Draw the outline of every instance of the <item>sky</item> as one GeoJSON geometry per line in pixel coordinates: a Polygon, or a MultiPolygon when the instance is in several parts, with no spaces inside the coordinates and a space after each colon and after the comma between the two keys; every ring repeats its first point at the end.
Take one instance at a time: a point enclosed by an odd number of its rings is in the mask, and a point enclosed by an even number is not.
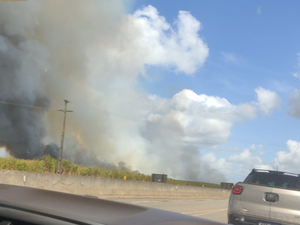
{"type": "Polygon", "coordinates": [[[149,66],[147,73],[148,77],[141,76],[137,85],[154,95],[164,98],[171,98],[177,93],[185,89],[190,90],[198,95],[206,95],[212,98],[218,97],[226,99],[232,105],[251,104],[258,108],[255,115],[235,121],[228,130],[229,134],[226,142],[212,148],[207,147],[200,150],[203,157],[212,165],[220,171],[226,171],[230,181],[236,182],[244,178],[254,166],[264,168],[276,169],[277,165],[279,169],[300,173],[300,125],[299,114],[300,100],[299,96],[300,76],[299,70],[300,66],[300,31],[297,27],[300,16],[297,10],[300,6],[300,1],[279,1],[275,3],[271,1],[199,1],[193,0],[179,1],[140,0],[134,2],[131,9],[133,13],[150,5],[156,9],[158,13],[169,25],[174,32],[178,31],[178,16],[182,10],[192,16],[201,26],[196,33],[209,50],[200,63],[188,73],[172,66],[167,67],[149,66]]]}
{"type": "Polygon", "coordinates": [[[67,99],[72,113],[68,113],[64,145],[64,157],[72,162],[89,166],[134,170],[147,174],[166,174],[171,178],[184,180],[214,182],[237,182],[243,180],[253,168],[272,169],[300,173],[300,32],[297,27],[300,17],[298,12],[300,1],[277,2],[271,1],[207,1],[187,0],[183,1],[139,0],[63,0],[40,1],[29,0],[25,1],[0,3],[0,69],[0,133],[0,155],[31,159],[50,153],[54,157],[58,155],[62,124],[62,113],[56,110],[63,106],[63,99],[67,99]]]}

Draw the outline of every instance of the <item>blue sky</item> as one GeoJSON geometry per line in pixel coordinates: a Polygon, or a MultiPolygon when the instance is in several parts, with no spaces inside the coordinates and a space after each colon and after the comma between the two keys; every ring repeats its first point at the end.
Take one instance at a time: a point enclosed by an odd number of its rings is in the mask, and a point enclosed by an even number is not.
{"type": "MultiPolygon", "coordinates": [[[[300,31],[298,27],[300,1],[294,1],[195,1],[190,0],[182,1],[139,0],[132,5],[132,12],[145,6],[151,5],[156,8],[161,16],[165,17],[166,21],[174,26],[179,10],[187,11],[201,23],[201,30],[198,35],[207,45],[209,49],[209,55],[203,66],[190,76],[180,73],[176,73],[173,69],[154,66],[149,67],[147,73],[151,76],[151,80],[141,77],[138,84],[150,93],[165,98],[170,98],[183,89],[192,89],[195,93],[226,98],[231,104],[239,104],[254,101],[256,97],[255,89],[261,87],[277,93],[282,100],[280,108],[269,115],[258,114],[257,118],[235,123],[231,130],[231,134],[227,142],[222,144],[219,150],[214,151],[215,157],[227,157],[233,153],[227,149],[236,148],[242,150],[250,147],[251,144],[262,145],[261,149],[264,153],[260,157],[264,162],[269,163],[274,159],[278,151],[288,151],[287,144],[288,140],[300,141],[300,120],[288,115],[290,108],[288,103],[293,90],[299,88],[300,80],[290,74],[297,71],[297,54],[300,50],[300,31]]],[[[211,151],[210,149],[202,150],[202,155],[211,151]]]]}

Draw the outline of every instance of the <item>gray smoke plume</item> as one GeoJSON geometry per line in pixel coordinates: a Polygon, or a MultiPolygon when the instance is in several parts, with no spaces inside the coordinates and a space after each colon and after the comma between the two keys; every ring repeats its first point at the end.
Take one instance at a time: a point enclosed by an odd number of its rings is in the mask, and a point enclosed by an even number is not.
{"type": "MultiPolygon", "coordinates": [[[[62,115],[53,109],[49,112],[51,104],[59,106],[63,97],[80,101],[89,94],[89,87],[87,83],[86,52],[90,42],[94,44],[97,38],[105,26],[110,29],[113,22],[108,24],[103,20],[93,21],[93,17],[81,18],[87,16],[94,6],[100,7],[94,13],[100,13],[103,18],[108,18],[107,13],[113,21],[124,9],[115,6],[122,6],[121,1],[115,1],[109,4],[102,2],[92,1],[88,3],[80,3],[80,1],[46,1],[42,2],[34,1],[12,3],[1,3],[0,12],[0,102],[0,146],[5,147],[9,154],[15,157],[28,159],[39,158],[48,153],[57,159],[59,149],[57,145],[53,143],[44,144],[44,140],[50,135],[52,141],[58,143],[62,127],[61,123],[62,115]],[[83,13],[79,14],[75,11],[68,13],[64,10],[72,5],[74,10],[81,9],[83,13]],[[86,27],[89,33],[82,32],[86,27]],[[56,129],[51,132],[52,126],[56,129]],[[77,24],[80,20],[83,24],[77,24]],[[98,34],[95,38],[93,34],[98,34]],[[87,28],[85,23],[89,24],[87,28]]],[[[76,128],[88,123],[84,121],[85,111],[77,110],[75,117],[69,121],[69,127],[76,128]]],[[[89,157],[81,155],[75,154],[76,158],[75,162],[91,165],[103,165],[93,154],[89,157]]],[[[105,163],[105,167],[114,168],[114,164],[105,163]]],[[[105,146],[105,138],[97,137],[105,146]]],[[[77,141],[73,135],[73,142],[77,141]]],[[[94,126],[91,120],[89,125],[94,126]]],[[[83,135],[89,135],[88,131],[83,135]]],[[[67,149],[73,147],[70,145],[67,149]]]]}
{"type": "MultiPolygon", "coordinates": [[[[239,115],[247,111],[249,115],[255,114],[252,106],[235,107],[224,99],[206,96],[204,101],[194,101],[188,111],[188,106],[177,107],[178,101],[174,99],[165,99],[153,96],[137,87],[138,78],[151,79],[145,68],[149,66],[163,66],[181,73],[191,74],[204,63],[208,55],[208,48],[198,35],[202,25],[187,12],[180,11],[174,28],[150,5],[130,15],[126,11],[122,0],[90,0],[86,1],[74,0],[48,0],[42,1],[28,0],[23,2],[0,2],[0,100],[20,105],[0,104],[0,145],[5,146],[11,155],[21,158],[33,158],[48,154],[57,157],[58,148],[56,143],[60,143],[63,113],[54,109],[63,106],[63,99],[68,99],[71,103],[67,106],[75,112],[67,114],[64,156],[75,163],[127,170],[136,169],[145,173],[165,173],[174,178],[215,182],[225,179],[224,175],[201,160],[200,149],[220,144],[228,138],[233,123],[243,116],[239,115]],[[195,137],[192,144],[185,130],[191,129],[200,134],[223,134],[223,141],[211,138],[195,137]]],[[[200,95],[194,98],[204,98],[200,95]]]]}
{"type": "Polygon", "coordinates": [[[53,145],[43,145],[42,140],[46,134],[46,130],[43,123],[45,113],[49,108],[51,103],[50,99],[46,94],[41,80],[44,73],[44,68],[48,55],[46,49],[38,42],[34,40],[27,40],[26,37],[20,34],[17,29],[12,29],[9,25],[10,21],[6,19],[4,10],[1,6],[0,15],[0,107],[0,146],[5,147],[13,157],[29,159],[42,157],[45,153],[49,154],[53,157],[57,157],[57,147],[53,145]]]}

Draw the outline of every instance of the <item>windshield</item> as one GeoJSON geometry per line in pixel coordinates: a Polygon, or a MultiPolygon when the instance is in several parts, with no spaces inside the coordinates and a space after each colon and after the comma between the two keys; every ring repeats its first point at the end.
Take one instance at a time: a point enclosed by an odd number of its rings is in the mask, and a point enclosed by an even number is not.
{"type": "Polygon", "coordinates": [[[196,182],[212,183],[219,188],[221,182],[234,183],[244,179],[253,168],[283,170],[299,173],[300,157],[300,123],[300,58],[299,1],[282,1],[275,4],[271,1],[203,1],[187,0],[183,1],[131,0],[53,0],[0,1],[0,156],[7,159],[11,157],[22,161],[2,163],[4,169],[43,171],[75,175],[88,175],[124,179],[126,170],[126,178],[152,182],[151,174],[167,175],[167,179],[156,180],[184,184],[196,182]],[[33,169],[34,160],[42,161],[47,155],[58,161],[47,169],[42,164],[33,169]]]}
{"type": "MultiPolygon", "coordinates": [[[[233,185],[245,178],[252,171],[284,171],[300,175],[300,0],[289,1],[261,0],[83,0],[0,0],[0,183],[16,184],[27,187],[44,188],[103,198],[114,195],[119,198],[136,197],[178,197],[199,198],[218,197],[227,199],[220,201],[174,201],[165,209],[193,215],[210,215],[206,218],[217,219],[210,211],[216,209],[221,216],[219,220],[225,222],[227,203],[231,188],[237,200],[248,191],[233,185]],[[177,203],[181,208],[173,208],[177,203]]],[[[299,190],[299,177],[269,174],[253,174],[247,179],[247,183],[295,190],[299,190]]],[[[161,202],[137,200],[138,204],[163,207],[161,202]]]]}
{"type": "Polygon", "coordinates": [[[293,190],[300,190],[300,178],[297,176],[293,176],[281,174],[261,173],[252,173],[245,179],[244,183],[251,184],[266,186],[278,188],[281,188],[293,190]]]}

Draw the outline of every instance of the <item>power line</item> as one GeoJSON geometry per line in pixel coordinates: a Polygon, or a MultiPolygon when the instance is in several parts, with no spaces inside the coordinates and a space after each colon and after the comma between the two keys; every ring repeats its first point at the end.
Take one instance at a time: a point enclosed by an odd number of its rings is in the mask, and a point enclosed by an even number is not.
{"type": "MultiPolygon", "coordinates": [[[[172,130],[173,131],[191,135],[201,136],[197,138],[206,137],[211,137],[212,139],[216,139],[231,142],[235,142],[248,144],[259,143],[264,143],[265,146],[276,147],[285,147],[287,146],[282,144],[276,143],[267,143],[264,141],[252,141],[233,139],[227,139],[229,138],[219,136],[219,137],[214,134],[205,134],[198,132],[194,132],[187,130],[180,130],[176,128],[169,127],[158,125],[153,124],[149,123],[146,121],[138,121],[134,119],[127,117],[124,116],[116,113],[110,112],[106,110],[100,109],[102,108],[87,106],[85,104],[85,107],[90,107],[88,108],[94,109],[103,113],[117,117],[128,120],[133,122],[138,123],[146,124],[150,126],[162,129],[172,130]]],[[[79,103],[72,102],[70,103],[77,104],[79,103]]],[[[83,104],[78,104],[81,105],[83,104]]]]}
{"type": "MultiPolygon", "coordinates": [[[[264,143],[265,146],[276,147],[285,147],[287,146],[282,144],[276,143],[267,143],[263,141],[249,141],[245,140],[231,139],[224,137],[218,136],[214,134],[204,134],[199,132],[195,132],[187,130],[180,130],[176,128],[158,125],[152,124],[147,121],[140,121],[112,112],[96,107],[85,105],[85,108],[90,108],[98,111],[105,114],[117,117],[133,122],[143,124],[160,129],[165,129],[173,131],[182,133],[186,135],[193,135],[197,136],[197,138],[205,137],[209,137],[212,139],[225,141],[230,142],[234,142],[250,144],[257,143],[264,143]]],[[[55,108],[49,108],[38,106],[28,105],[14,102],[0,101],[0,104],[5,104],[23,107],[35,109],[40,109],[48,111],[49,110],[54,110],[63,111],[63,110],[55,108]]],[[[79,104],[77,105],[82,105],[75,102],[68,101],[68,103],[79,104]]],[[[196,143],[198,142],[193,142],[196,143]]]]}
{"type": "Polygon", "coordinates": [[[51,109],[52,108],[49,108],[41,106],[30,105],[13,102],[3,101],[0,100],[0,104],[3,104],[16,106],[28,108],[34,109],[47,110],[47,111],[51,109]]]}

